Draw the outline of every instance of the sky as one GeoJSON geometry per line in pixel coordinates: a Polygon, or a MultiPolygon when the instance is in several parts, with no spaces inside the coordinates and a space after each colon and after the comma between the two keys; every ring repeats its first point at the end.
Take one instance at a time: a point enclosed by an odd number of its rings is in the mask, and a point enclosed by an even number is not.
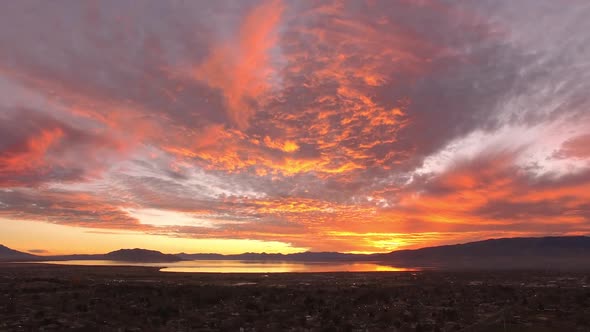
{"type": "Polygon", "coordinates": [[[478,0],[346,0],[325,1],[247,0],[241,1],[23,0],[2,3],[0,25],[0,243],[19,250],[44,254],[99,253],[133,246],[170,252],[297,252],[301,251],[380,252],[501,237],[590,234],[590,2],[583,0],[478,0]]]}

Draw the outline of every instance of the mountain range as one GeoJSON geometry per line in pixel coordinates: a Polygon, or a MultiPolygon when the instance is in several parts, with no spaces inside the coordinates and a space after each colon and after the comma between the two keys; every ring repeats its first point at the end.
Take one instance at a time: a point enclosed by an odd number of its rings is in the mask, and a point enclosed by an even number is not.
{"type": "Polygon", "coordinates": [[[390,262],[398,266],[413,266],[462,269],[533,269],[537,268],[550,269],[590,269],[590,237],[582,236],[569,236],[567,237],[512,238],[492,239],[462,244],[429,247],[415,250],[401,250],[379,255],[379,260],[390,262]]]}
{"type": "Polygon", "coordinates": [[[590,268],[590,237],[582,236],[569,236],[565,237],[511,238],[494,239],[460,244],[431,247],[411,250],[401,250],[380,254],[355,254],[332,252],[306,252],[291,254],[248,253],[229,255],[210,253],[192,254],[182,253],[172,255],[146,249],[122,249],[105,254],[85,255],[40,256],[17,251],[0,245],[0,261],[38,261],[61,260],[106,260],[136,262],[172,262],[184,260],[246,260],[320,262],[370,261],[402,267],[422,267],[464,269],[514,269],[535,268],[552,269],[556,268],[571,269],[590,268]]]}
{"type": "Polygon", "coordinates": [[[125,262],[174,262],[184,260],[176,255],[164,254],[158,251],[135,248],[136,249],[122,249],[104,254],[78,254],[68,255],[46,256],[34,255],[14,250],[1,245],[0,246],[0,261],[55,261],[78,260],[105,260],[125,262]]]}

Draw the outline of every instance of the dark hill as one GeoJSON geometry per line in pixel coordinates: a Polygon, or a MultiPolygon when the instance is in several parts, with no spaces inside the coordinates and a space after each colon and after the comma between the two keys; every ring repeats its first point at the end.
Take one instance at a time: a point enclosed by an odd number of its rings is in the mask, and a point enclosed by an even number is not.
{"type": "Polygon", "coordinates": [[[108,253],[109,254],[104,255],[104,259],[111,260],[119,261],[138,262],[173,262],[180,261],[183,259],[175,255],[168,254],[164,254],[158,251],[141,249],[136,248],[134,249],[122,249],[108,253]]]}
{"type": "Polygon", "coordinates": [[[183,259],[175,255],[165,254],[158,251],[139,249],[123,249],[104,254],[82,254],[50,256],[41,256],[24,253],[0,245],[0,261],[53,261],[76,260],[107,260],[133,262],[173,262],[180,261],[183,259]]]}
{"type": "Polygon", "coordinates": [[[376,256],[380,259],[396,265],[409,266],[420,266],[477,269],[567,268],[590,268],[590,237],[580,236],[570,237],[515,238],[492,239],[469,243],[425,248],[414,250],[402,250],[376,256]]]}
{"type": "Polygon", "coordinates": [[[18,260],[27,259],[33,259],[37,257],[39,257],[31,254],[30,254],[14,250],[7,247],[3,245],[0,245],[0,261],[18,260]]]}

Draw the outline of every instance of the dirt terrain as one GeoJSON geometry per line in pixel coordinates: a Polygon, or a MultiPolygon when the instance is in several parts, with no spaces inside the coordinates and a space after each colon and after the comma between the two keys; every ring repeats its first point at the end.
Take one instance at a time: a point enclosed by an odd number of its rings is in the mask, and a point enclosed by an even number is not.
{"type": "Polygon", "coordinates": [[[522,271],[518,272],[450,272],[430,271],[416,272],[244,274],[165,273],[149,267],[118,267],[64,266],[40,264],[0,264],[0,331],[556,331],[590,331],[590,274],[580,273],[522,271]]]}

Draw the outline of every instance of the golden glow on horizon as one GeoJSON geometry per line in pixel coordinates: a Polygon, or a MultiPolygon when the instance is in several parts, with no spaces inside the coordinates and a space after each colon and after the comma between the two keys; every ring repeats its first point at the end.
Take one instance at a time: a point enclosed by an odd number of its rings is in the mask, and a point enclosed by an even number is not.
{"type": "Polygon", "coordinates": [[[24,252],[31,250],[48,250],[43,255],[82,254],[100,254],[124,248],[141,248],[161,251],[165,253],[208,253],[237,254],[245,252],[286,253],[304,252],[306,248],[294,248],[285,243],[274,241],[244,240],[238,239],[200,239],[180,238],[123,231],[72,227],[41,222],[18,220],[8,220],[0,218],[0,225],[2,232],[0,239],[0,243],[10,248],[24,252]]]}

